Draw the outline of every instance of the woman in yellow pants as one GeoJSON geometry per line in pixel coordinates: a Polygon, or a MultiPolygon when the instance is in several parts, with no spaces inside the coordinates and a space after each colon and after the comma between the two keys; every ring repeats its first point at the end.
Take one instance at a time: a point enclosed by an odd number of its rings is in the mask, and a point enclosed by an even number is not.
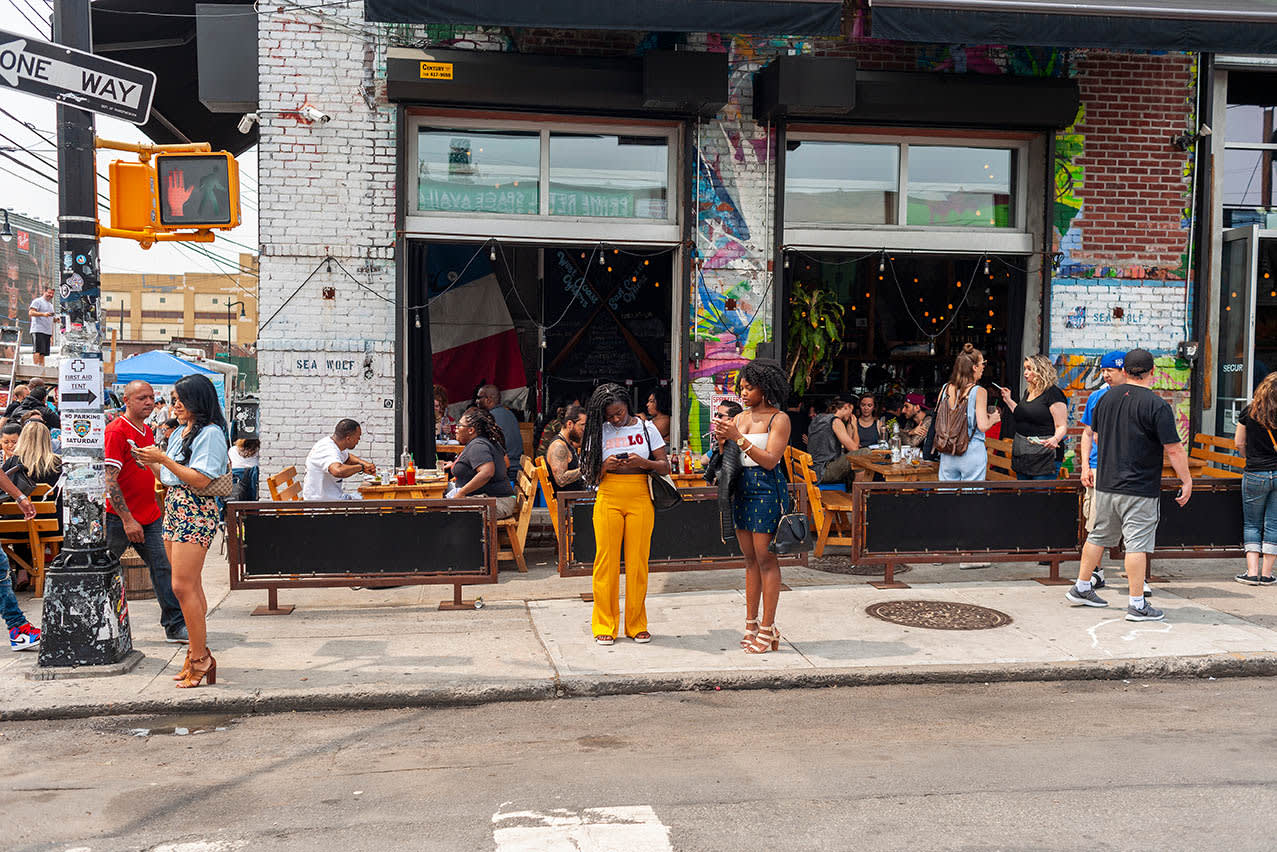
{"type": "Polygon", "coordinates": [[[586,483],[598,489],[593,515],[596,549],[593,571],[593,609],[591,627],[597,645],[613,645],[621,625],[619,599],[621,555],[625,555],[626,599],[624,626],[626,635],[639,644],[650,642],[645,604],[651,539],[655,517],[648,484],[648,471],[666,475],[669,471],[665,443],[656,427],[632,415],[627,390],[613,383],[598,386],[587,404],[587,420],[581,455],[581,467],[586,483]]]}

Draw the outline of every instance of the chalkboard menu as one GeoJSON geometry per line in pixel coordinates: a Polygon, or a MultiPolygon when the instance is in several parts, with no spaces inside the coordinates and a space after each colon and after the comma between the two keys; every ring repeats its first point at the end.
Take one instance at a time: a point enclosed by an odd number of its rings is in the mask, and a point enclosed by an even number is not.
{"type": "Polygon", "coordinates": [[[1229,487],[1213,483],[1207,488],[1195,488],[1187,505],[1181,508],[1175,501],[1178,485],[1170,489],[1164,488],[1160,500],[1160,518],[1155,541],[1157,548],[1213,548],[1242,549],[1242,503],[1240,491],[1240,480],[1235,480],[1229,487]]]}
{"type": "Polygon", "coordinates": [[[1028,488],[1014,490],[933,488],[918,490],[865,490],[863,553],[869,555],[897,552],[1072,551],[1078,547],[1079,494],[1077,490],[1028,488]]]}

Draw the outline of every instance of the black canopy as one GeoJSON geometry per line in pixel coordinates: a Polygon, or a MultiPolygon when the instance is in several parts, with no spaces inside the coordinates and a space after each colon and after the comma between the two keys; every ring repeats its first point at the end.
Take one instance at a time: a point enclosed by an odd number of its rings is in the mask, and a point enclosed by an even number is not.
{"type": "MultiPolygon", "coordinates": [[[[239,114],[210,112],[200,101],[197,70],[196,37],[196,0],[95,0],[91,6],[95,54],[153,71],[157,80],[150,121],[140,129],[155,143],[168,144],[189,141],[208,141],[215,150],[227,150],[237,155],[256,144],[258,137],[256,124],[248,135],[238,131],[239,114]]],[[[252,14],[252,0],[199,0],[220,5],[243,5],[247,14],[252,14]]]]}
{"type": "Polygon", "coordinates": [[[1130,50],[1174,50],[1239,53],[1277,53],[1277,3],[1267,0],[1088,0],[1079,3],[1061,0],[870,0],[872,34],[880,39],[949,44],[999,44],[1033,46],[1092,47],[1130,50]]]}
{"type": "Polygon", "coordinates": [[[784,35],[832,35],[840,33],[842,0],[533,0],[365,0],[365,18],[370,21],[400,23],[625,30],[691,32],[733,32],[784,35]]]}

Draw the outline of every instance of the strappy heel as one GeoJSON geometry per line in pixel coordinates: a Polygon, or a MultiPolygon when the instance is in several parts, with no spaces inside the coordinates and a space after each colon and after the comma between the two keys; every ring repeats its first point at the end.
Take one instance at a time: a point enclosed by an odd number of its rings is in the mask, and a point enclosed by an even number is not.
{"type": "Polygon", "coordinates": [[[207,648],[203,657],[189,660],[190,670],[186,678],[176,684],[177,688],[194,688],[200,686],[202,681],[207,680],[208,685],[216,685],[216,660],[207,648]]]}
{"type": "Polygon", "coordinates": [[[755,636],[752,643],[744,649],[747,654],[761,654],[779,650],[780,633],[775,624],[761,627],[755,636]]]}
{"type": "Polygon", "coordinates": [[[188,647],[182,667],[178,675],[171,678],[175,681],[181,681],[186,679],[190,676],[191,670],[191,657],[189,648],[188,647]]]}
{"type": "Polygon", "coordinates": [[[754,639],[758,632],[759,628],[759,618],[747,618],[745,622],[746,624],[745,634],[740,641],[740,646],[743,650],[753,644],[754,639]]]}

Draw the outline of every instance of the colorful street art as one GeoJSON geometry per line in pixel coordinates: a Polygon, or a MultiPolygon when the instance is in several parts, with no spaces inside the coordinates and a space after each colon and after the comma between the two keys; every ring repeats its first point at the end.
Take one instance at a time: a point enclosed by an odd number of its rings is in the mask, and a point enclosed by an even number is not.
{"type": "MultiPolygon", "coordinates": [[[[1059,377],[1058,383],[1069,398],[1070,425],[1077,428],[1087,398],[1091,392],[1099,388],[1103,382],[1099,366],[1100,355],[1059,355],[1054,361],[1059,377]]],[[[1163,356],[1154,358],[1154,389],[1170,403],[1175,416],[1180,436],[1185,439],[1190,437],[1191,387],[1191,369],[1188,363],[1171,356],[1163,356]]]]}

